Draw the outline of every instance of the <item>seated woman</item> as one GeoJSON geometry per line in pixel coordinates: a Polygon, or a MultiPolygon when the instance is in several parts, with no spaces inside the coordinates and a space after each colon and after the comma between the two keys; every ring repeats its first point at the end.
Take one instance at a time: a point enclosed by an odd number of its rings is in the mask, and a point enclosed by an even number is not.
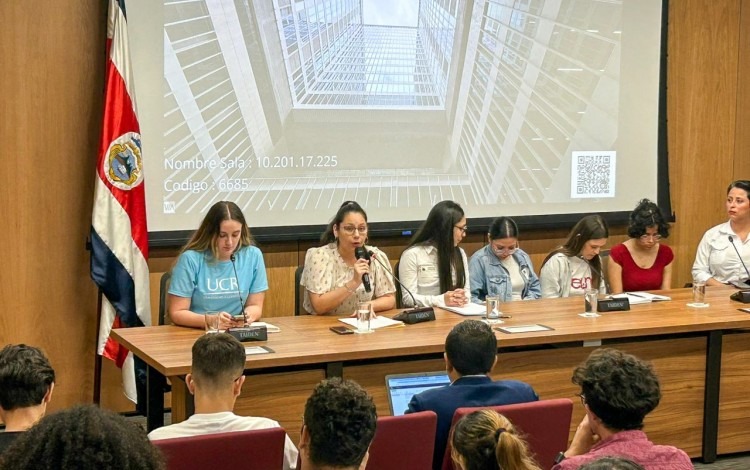
{"type": "Polygon", "coordinates": [[[526,252],[519,248],[518,237],[519,230],[514,220],[508,217],[501,217],[494,220],[488,229],[488,245],[476,252],[470,259],[469,266],[471,293],[471,301],[477,303],[484,302],[487,295],[500,297],[501,301],[536,299],[541,297],[540,281],[535,272],[530,257],[526,252]]]}
{"type": "Polygon", "coordinates": [[[244,216],[239,207],[234,202],[220,201],[211,207],[197,230],[182,250],[173,269],[168,294],[168,312],[173,322],[178,325],[200,328],[205,326],[205,313],[218,312],[221,328],[240,325],[256,321],[261,317],[265,293],[269,289],[262,252],[255,246],[244,216]],[[244,315],[244,320],[233,321],[232,316],[244,315]]]}
{"type": "Polygon", "coordinates": [[[402,301],[405,306],[414,306],[415,301],[420,306],[462,306],[469,302],[470,288],[467,257],[463,249],[457,247],[466,235],[467,223],[462,208],[454,201],[443,201],[436,204],[431,210],[426,220],[412,238],[406,250],[402,253],[399,264],[399,279],[406,288],[402,290],[402,301]],[[407,290],[413,294],[414,300],[407,290]]]}
{"type": "Polygon", "coordinates": [[[512,469],[517,470],[541,470],[540,466],[533,459],[526,443],[518,434],[512,423],[502,415],[493,410],[484,409],[472,412],[457,422],[453,430],[451,438],[451,457],[456,468],[462,470],[512,469]]]}
{"type": "Polygon", "coordinates": [[[718,285],[730,283],[740,283],[750,277],[745,269],[750,266],[750,180],[739,180],[730,184],[727,190],[727,196],[725,205],[729,220],[706,231],[698,246],[692,272],[693,280],[704,282],[708,285],[718,285]]]}
{"type": "Polygon", "coordinates": [[[612,293],[655,290],[671,288],[672,262],[674,258],[672,250],[667,246],[660,243],[661,239],[669,237],[669,227],[657,205],[648,199],[642,199],[629,217],[630,221],[627,231],[630,238],[624,242],[613,247],[610,251],[610,259],[607,267],[609,284],[612,293]]]}
{"type": "Polygon", "coordinates": [[[606,244],[608,236],[608,227],[605,221],[598,215],[589,215],[584,217],[573,227],[564,244],[549,253],[542,264],[540,275],[542,298],[549,298],[575,296],[583,296],[587,288],[598,288],[602,294],[606,291],[601,269],[602,264],[599,255],[601,248],[606,244]]]}
{"type": "Polygon", "coordinates": [[[343,203],[321,238],[323,246],[309,249],[306,254],[301,283],[305,288],[303,307],[309,314],[348,316],[355,312],[358,303],[372,300],[373,308],[376,312],[395,308],[395,287],[387,256],[375,247],[367,245],[367,214],[357,202],[348,201],[343,203]],[[363,248],[378,260],[373,261],[355,255],[356,248],[363,248]],[[369,278],[369,287],[362,279],[366,274],[369,278]]]}

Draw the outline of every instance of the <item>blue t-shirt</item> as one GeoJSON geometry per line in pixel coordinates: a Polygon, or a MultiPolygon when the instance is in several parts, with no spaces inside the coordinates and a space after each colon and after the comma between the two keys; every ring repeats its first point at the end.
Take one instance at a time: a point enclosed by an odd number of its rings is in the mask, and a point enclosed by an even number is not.
{"type": "Polygon", "coordinates": [[[214,261],[210,253],[189,250],[182,253],[172,271],[169,294],[191,299],[190,310],[195,313],[217,312],[224,311],[233,314],[241,314],[240,296],[243,307],[249,294],[259,293],[268,290],[268,285],[265,267],[261,251],[256,246],[246,246],[235,254],[236,275],[231,261],[214,261]]]}

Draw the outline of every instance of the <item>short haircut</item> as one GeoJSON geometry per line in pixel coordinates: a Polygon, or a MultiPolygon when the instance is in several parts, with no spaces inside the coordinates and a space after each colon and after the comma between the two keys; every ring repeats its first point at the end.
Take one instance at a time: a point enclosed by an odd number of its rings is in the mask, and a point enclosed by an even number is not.
{"type": "Polygon", "coordinates": [[[55,373],[44,353],[38,348],[22,344],[5,346],[0,352],[0,408],[9,411],[17,409],[40,405],[55,379],[55,373]]]}
{"type": "Polygon", "coordinates": [[[191,372],[199,387],[214,389],[220,389],[228,386],[243,373],[246,359],[245,350],[241,343],[231,335],[225,333],[203,334],[194,344],[192,348],[192,367],[191,372]]]}
{"type": "Polygon", "coordinates": [[[641,465],[629,459],[621,457],[602,457],[581,466],[580,466],[578,470],[646,470],[641,465]]]}
{"type": "Polygon", "coordinates": [[[490,326],[479,320],[465,320],[453,327],[446,338],[445,345],[446,356],[457,372],[463,375],[488,374],[494,365],[497,353],[497,340],[490,326]]]}
{"type": "Polygon", "coordinates": [[[306,403],[304,413],[304,424],[310,436],[310,460],[317,466],[347,467],[360,465],[375,434],[377,416],[375,406],[371,397],[355,382],[339,378],[325,379],[317,385],[306,403]]]}
{"type": "Polygon", "coordinates": [[[34,470],[42,468],[52,468],[86,470],[102,469],[147,470],[164,468],[164,461],[160,452],[149,441],[142,427],[113,412],[89,405],[73,407],[47,416],[16,439],[0,456],[0,468],[11,468],[17,470],[34,470]]]}
{"type": "Polygon", "coordinates": [[[669,226],[658,206],[653,202],[647,199],[642,199],[631,213],[629,217],[628,236],[632,238],[638,238],[646,233],[647,228],[656,226],[658,235],[666,239],[669,235],[669,226]]]}
{"type": "Polygon", "coordinates": [[[614,430],[625,430],[642,429],[645,416],[657,407],[661,398],[659,381],[651,365],[632,355],[613,349],[602,348],[592,352],[586,360],[575,369],[572,379],[573,383],[580,386],[585,403],[594,414],[601,419],[605,426],[614,430]]]}

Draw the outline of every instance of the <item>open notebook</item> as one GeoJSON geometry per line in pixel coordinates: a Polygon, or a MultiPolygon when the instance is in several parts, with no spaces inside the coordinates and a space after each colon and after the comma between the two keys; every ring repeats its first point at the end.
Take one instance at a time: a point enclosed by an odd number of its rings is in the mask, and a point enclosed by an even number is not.
{"type": "Polygon", "coordinates": [[[431,388],[443,386],[450,384],[450,379],[445,371],[437,372],[412,373],[404,374],[394,374],[385,376],[387,394],[392,415],[397,416],[403,415],[406,410],[411,399],[414,395],[431,388]]]}

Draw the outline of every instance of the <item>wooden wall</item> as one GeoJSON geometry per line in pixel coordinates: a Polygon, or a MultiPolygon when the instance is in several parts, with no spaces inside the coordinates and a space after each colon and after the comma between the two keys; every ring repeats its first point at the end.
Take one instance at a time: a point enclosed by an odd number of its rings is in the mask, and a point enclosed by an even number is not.
{"type": "MultiPolygon", "coordinates": [[[[0,266],[0,303],[5,308],[0,318],[0,344],[24,342],[44,347],[59,375],[52,409],[92,400],[96,310],[96,292],[88,272],[88,254],[85,247],[92,206],[95,156],[101,117],[106,2],[8,0],[0,2],[0,94],[2,101],[0,123],[0,203],[3,225],[0,231],[0,246],[6,246],[0,266]]],[[[750,0],[672,0],[669,22],[668,107],[671,196],[677,219],[668,243],[676,250],[675,286],[688,282],[695,248],[704,230],[726,219],[723,204],[727,184],[733,179],[750,177],[750,91],[745,83],[750,75],[750,0]]],[[[293,274],[310,243],[263,244],[272,290],[266,299],[266,315],[291,314],[293,307],[293,274]]],[[[568,231],[564,229],[523,234],[523,247],[532,253],[536,264],[568,231]]],[[[103,404],[120,411],[130,407],[120,396],[117,371],[105,362],[103,404]]],[[[153,292],[158,292],[158,277],[172,262],[174,250],[153,250],[151,262],[153,292]]],[[[395,260],[403,247],[403,240],[373,240],[395,260]]],[[[473,234],[463,245],[469,254],[482,245],[482,238],[473,234]]],[[[622,228],[616,230],[612,242],[622,240],[622,228]]]]}

